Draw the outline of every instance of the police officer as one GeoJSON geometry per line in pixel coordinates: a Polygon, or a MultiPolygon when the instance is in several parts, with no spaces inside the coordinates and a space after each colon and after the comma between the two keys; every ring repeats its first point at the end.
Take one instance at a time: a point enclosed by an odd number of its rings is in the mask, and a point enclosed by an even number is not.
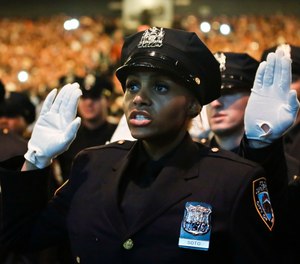
{"type": "Polygon", "coordinates": [[[221,96],[206,106],[208,122],[211,132],[209,138],[210,140],[209,145],[213,147],[219,147],[223,149],[229,150],[237,153],[244,134],[244,115],[246,107],[252,88],[259,62],[246,53],[218,52],[214,54],[220,64],[221,78],[221,96]]]}
{"type": "Polygon", "coordinates": [[[74,76],[73,81],[79,84],[82,91],[82,95],[78,107],[78,114],[81,118],[81,126],[80,126],[75,139],[70,146],[69,149],[57,158],[60,166],[63,179],[63,181],[67,180],[70,172],[72,161],[76,154],[81,150],[88,147],[105,144],[111,137],[117,126],[117,125],[109,122],[108,120],[109,98],[112,92],[113,85],[109,78],[105,76],[101,76],[89,74],[85,77],[74,76]]]}
{"type": "MultiPolygon", "coordinates": [[[[0,161],[4,161],[13,157],[17,157],[10,160],[10,164],[8,165],[12,168],[15,167],[15,169],[19,168],[20,158],[22,162],[22,156],[26,153],[27,149],[27,141],[21,136],[13,131],[14,126],[7,125],[7,118],[3,116],[7,116],[7,105],[11,106],[14,101],[15,97],[13,96],[9,99],[5,99],[6,91],[5,86],[0,79],[0,122],[5,120],[5,124],[0,130],[0,142],[1,146],[0,149],[0,161]]],[[[19,264],[31,264],[38,263],[38,256],[29,254],[20,254],[15,251],[9,251],[5,256],[1,261],[2,264],[10,264],[14,263],[19,264]]],[[[0,225],[2,228],[2,195],[1,182],[0,185],[0,225]]],[[[19,111],[22,105],[13,105],[17,109],[12,109],[16,116],[16,111],[19,111]]],[[[9,122],[9,124],[16,123],[18,122],[9,122]]],[[[24,119],[21,116],[20,119],[24,119]]]]}
{"type": "MultiPolygon", "coordinates": [[[[1,145],[0,156],[0,160],[4,160],[14,156],[20,155],[24,155],[27,149],[27,141],[12,131],[11,131],[10,127],[6,126],[1,127],[0,132],[0,139],[1,145]]],[[[5,87],[1,80],[0,81],[0,124],[6,112],[5,105],[6,105],[5,100],[5,87]]]]}
{"type": "MultiPolygon", "coordinates": [[[[272,249],[272,230],[276,224],[264,172],[261,167],[230,152],[208,147],[192,141],[188,131],[189,123],[199,112],[202,106],[209,103],[219,97],[221,81],[218,62],[195,33],[172,29],[154,27],[126,38],[122,51],[122,65],[116,72],[125,92],[124,99],[124,112],[131,132],[136,141],[122,141],[81,151],[75,158],[69,180],[57,193],[49,205],[45,207],[42,188],[51,159],[69,147],[80,124],[80,117],[75,118],[77,101],[81,93],[77,83],[64,86],[54,101],[55,90],[48,95],[32,135],[22,172],[8,172],[4,167],[0,171],[0,178],[7,194],[3,203],[17,208],[13,212],[8,208],[4,209],[5,225],[1,237],[1,250],[19,245],[28,249],[42,247],[66,236],[70,238],[74,263],[186,263],[190,262],[217,263],[226,260],[230,263],[277,263],[280,259],[280,253],[272,249]],[[26,191],[19,193],[17,199],[13,194],[16,180],[21,180],[26,175],[36,184],[27,186],[26,191]],[[29,206],[33,214],[27,213],[26,223],[22,216],[29,206]],[[34,222],[33,228],[27,228],[30,216],[34,222]],[[19,230],[12,229],[12,222],[18,223],[19,230]]],[[[264,136],[262,143],[272,141],[274,133],[277,137],[293,122],[298,105],[295,96],[288,101],[292,107],[286,110],[290,115],[288,123],[281,127],[274,126],[272,135],[263,136],[264,126],[251,130],[248,126],[257,122],[255,115],[247,120],[247,135],[251,140],[258,141],[264,136]]],[[[269,79],[281,77],[282,68],[289,68],[288,60],[281,54],[272,54],[269,60],[261,67],[261,74],[266,74],[269,79]],[[270,69],[280,69],[273,77],[274,71],[265,71],[266,67],[270,69]]],[[[250,110],[260,98],[257,94],[250,100],[250,110]]],[[[262,85],[261,90],[268,95],[269,90],[262,85]]],[[[284,81],[283,89],[288,88],[284,81]]]]}

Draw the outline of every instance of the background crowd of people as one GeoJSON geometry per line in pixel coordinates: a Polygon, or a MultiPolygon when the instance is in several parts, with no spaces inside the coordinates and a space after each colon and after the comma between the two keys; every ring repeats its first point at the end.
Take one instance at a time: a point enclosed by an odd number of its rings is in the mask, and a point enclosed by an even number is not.
{"type": "MultiPolygon", "coordinates": [[[[126,34],[123,30],[121,20],[117,18],[95,17],[83,16],[79,18],[80,26],[75,30],[68,31],[64,29],[63,24],[69,17],[64,15],[52,16],[53,17],[31,19],[27,18],[0,18],[0,78],[8,90],[25,91],[29,93],[33,100],[37,103],[42,100],[48,91],[59,86],[59,81],[63,76],[74,75],[82,77],[89,73],[108,74],[113,78],[113,73],[119,62],[121,48],[126,34]],[[18,77],[19,71],[27,71],[29,75],[27,82],[19,82],[18,77]]],[[[285,43],[300,45],[300,22],[298,17],[284,15],[262,16],[247,15],[213,17],[208,20],[212,26],[212,30],[208,33],[203,33],[200,29],[201,17],[191,15],[184,17],[178,17],[174,20],[173,27],[195,32],[203,39],[212,52],[222,51],[247,53],[259,61],[263,51],[270,47],[285,43]],[[223,35],[217,30],[221,23],[227,23],[233,29],[229,35],[223,35]]],[[[113,115],[119,117],[119,103],[117,99],[115,104],[111,105],[113,115]]],[[[118,82],[114,79],[114,88],[113,95],[122,93],[118,82]]],[[[113,100],[119,96],[112,96],[113,100]]],[[[118,118],[113,118],[116,123],[118,118]]]]}

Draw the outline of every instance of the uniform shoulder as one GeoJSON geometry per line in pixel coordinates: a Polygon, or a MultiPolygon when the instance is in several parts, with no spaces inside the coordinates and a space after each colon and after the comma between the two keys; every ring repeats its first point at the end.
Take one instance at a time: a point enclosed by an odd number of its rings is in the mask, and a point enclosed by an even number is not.
{"type": "Polygon", "coordinates": [[[87,148],[83,151],[92,151],[105,150],[112,149],[127,150],[131,148],[135,142],[136,141],[124,140],[119,140],[114,142],[113,142],[102,145],[87,148]]]}
{"type": "Polygon", "coordinates": [[[213,158],[221,159],[233,162],[234,163],[238,163],[246,165],[253,167],[259,165],[253,161],[247,159],[243,157],[242,157],[235,153],[230,151],[221,149],[217,147],[212,147],[204,146],[205,150],[207,156],[213,158]]]}

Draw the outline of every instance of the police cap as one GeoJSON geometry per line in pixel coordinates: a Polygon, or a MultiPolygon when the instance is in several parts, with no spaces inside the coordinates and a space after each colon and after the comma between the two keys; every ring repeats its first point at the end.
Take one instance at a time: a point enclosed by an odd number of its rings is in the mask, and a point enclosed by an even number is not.
{"type": "Polygon", "coordinates": [[[82,90],[82,98],[98,99],[102,97],[103,96],[109,97],[111,95],[113,88],[113,84],[111,80],[108,75],[107,77],[106,75],[101,76],[90,74],[89,74],[84,77],[76,76],[70,77],[64,77],[60,79],[61,86],[66,84],[72,82],[76,82],[80,85],[80,89],[82,90]]]}
{"type": "MultiPolygon", "coordinates": [[[[283,44],[283,45],[287,45],[290,49],[290,54],[292,62],[292,70],[293,80],[296,80],[300,78],[300,47],[298,46],[291,45],[287,44],[283,44]]],[[[279,48],[281,45],[277,46],[274,46],[268,49],[264,50],[261,57],[261,61],[265,61],[267,57],[267,55],[271,52],[275,52],[277,48],[279,48]]]]}
{"type": "Polygon", "coordinates": [[[13,118],[14,117],[20,116],[24,117],[25,120],[28,125],[32,123],[35,119],[36,115],[36,111],[35,106],[31,101],[29,97],[26,93],[22,92],[7,92],[6,96],[0,107],[0,116],[4,116],[13,118]]]}
{"type": "Polygon", "coordinates": [[[254,82],[255,77],[259,64],[259,62],[248,54],[247,53],[227,52],[216,52],[214,55],[220,64],[221,78],[221,93],[226,90],[227,91],[230,89],[235,91],[238,90],[245,90],[250,92],[254,82]]]}
{"type": "Polygon", "coordinates": [[[194,93],[201,105],[207,104],[220,96],[220,91],[221,79],[220,75],[219,64],[211,52],[195,33],[176,29],[160,28],[153,27],[151,28],[134,34],[126,38],[122,49],[121,60],[121,66],[116,70],[116,75],[125,91],[125,83],[127,75],[131,72],[140,67],[146,68],[157,69],[180,79],[194,93]]]}

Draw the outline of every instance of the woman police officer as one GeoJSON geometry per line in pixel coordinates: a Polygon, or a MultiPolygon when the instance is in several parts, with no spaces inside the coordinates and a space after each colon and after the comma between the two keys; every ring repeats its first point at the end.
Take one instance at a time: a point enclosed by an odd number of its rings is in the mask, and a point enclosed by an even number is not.
{"type": "MultiPolygon", "coordinates": [[[[195,33],[172,29],[154,27],[126,38],[122,51],[122,66],[115,72],[124,89],[124,111],[132,135],[138,141],[120,141],[84,150],[75,158],[69,181],[60,188],[47,206],[44,191],[47,181],[47,167],[53,158],[68,148],[76,134],[80,121],[75,115],[80,91],[77,83],[64,86],[55,99],[56,91],[52,91],[47,97],[29,143],[22,172],[9,170],[9,161],[1,164],[0,177],[2,183],[4,226],[1,235],[1,251],[12,247],[24,250],[39,249],[56,243],[60,240],[69,237],[75,263],[187,263],[193,261],[212,263],[226,260],[230,263],[279,263],[279,253],[274,250],[272,230],[276,224],[264,170],[259,166],[232,153],[216,149],[211,149],[192,141],[188,133],[189,123],[200,111],[201,107],[220,96],[220,76],[219,65],[211,53],[195,33]]],[[[289,66],[283,55],[273,54],[268,64],[263,65],[261,71],[267,73],[266,69],[280,65],[280,69],[289,66]]],[[[289,100],[294,107],[290,109],[290,122],[276,132],[276,127],[270,126],[277,136],[291,125],[298,108],[297,100],[289,100]]],[[[247,135],[253,141],[264,141],[267,136],[259,134],[266,128],[262,126],[253,130],[249,129],[247,135]]],[[[252,115],[248,122],[253,123],[257,121],[252,115]]],[[[250,98],[250,108],[257,101],[250,98]]]]}

